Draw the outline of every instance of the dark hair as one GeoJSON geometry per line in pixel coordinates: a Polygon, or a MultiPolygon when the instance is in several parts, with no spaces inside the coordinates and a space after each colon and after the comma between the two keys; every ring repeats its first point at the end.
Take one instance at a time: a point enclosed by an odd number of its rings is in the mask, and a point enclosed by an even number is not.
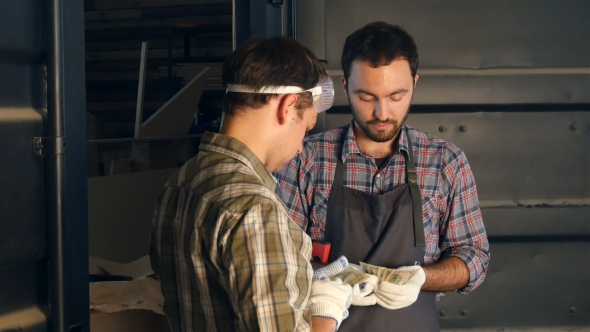
{"type": "Polygon", "coordinates": [[[349,78],[351,68],[353,60],[358,60],[365,61],[375,68],[383,65],[387,65],[396,59],[402,58],[408,61],[411,69],[412,76],[415,77],[418,66],[418,54],[416,45],[413,38],[401,27],[378,21],[370,23],[359,29],[347,37],[343,49],[341,61],[345,79],[349,78]]]}
{"type": "MultiPolygon", "coordinates": [[[[296,86],[306,89],[314,88],[322,76],[327,76],[327,72],[321,63],[311,51],[295,40],[286,36],[279,36],[270,38],[255,37],[248,40],[234,51],[223,63],[222,83],[225,88],[229,84],[241,84],[246,85],[256,90],[264,86],[296,86]]],[[[277,98],[278,94],[263,94],[227,92],[223,99],[223,108],[225,113],[234,114],[235,110],[244,107],[257,109],[267,104],[273,98],[277,98]]],[[[313,106],[311,92],[301,93],[295,106],[299,110],[313,106]]]]}

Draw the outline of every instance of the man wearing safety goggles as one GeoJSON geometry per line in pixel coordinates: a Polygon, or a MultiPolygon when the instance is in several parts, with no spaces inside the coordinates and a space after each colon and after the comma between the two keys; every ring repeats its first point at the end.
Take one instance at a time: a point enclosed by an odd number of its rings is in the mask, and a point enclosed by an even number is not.
{"type": "Polygon", "coordinates": [[[333,85],[321,63],[310,51],[289,37],[275,37],[268,39],[253,39],[236,49],[223,64],[222,82],[228,89],[223,101],[224,115],[219,133],[204,133],[200,144],[199,153],[170,178],[160,196],[154,214],[151,258],[154,271],[160,278],[165,301],[165,312],[172,331],[334,331],[348,313],[347,309],[353,299],[353,288],[339,279],[312,280],[313,273],[310,263],[312,245],[309,236],[290,219],[288,211],[275,193],[277,184],[271,172],[277,172],[302,149],[302,141],[307,131],[314,127],[318,114],[331,106],[333,99],[333,85]]]}
{"type": "Polygon", "coordinates": [[[308,137],[304,141],[304,149],[277,176],[280,184],[279,195],[291,211],[291,217],[316,240],[330,243],[329,261],[344,254],[351,263],[360,263],[365,273],[376,276],[378,280],[371,294],[363,299],[364,306],[351,307],[349,318],[343,322],[340,331],[435,331],[440,329],[435,311],[435,303],[444,291],[471,292],[484,280],[489,260],[489,246],[479,207],[474,179],[464,153],[455,145],[404,124],[407,116],[417,80],[418,54],[413,38],[400,27],[381,22],[373,22],[347,36],[342,55],[342,85],[351,106],[353,121],[347,125],[308,137]]]}

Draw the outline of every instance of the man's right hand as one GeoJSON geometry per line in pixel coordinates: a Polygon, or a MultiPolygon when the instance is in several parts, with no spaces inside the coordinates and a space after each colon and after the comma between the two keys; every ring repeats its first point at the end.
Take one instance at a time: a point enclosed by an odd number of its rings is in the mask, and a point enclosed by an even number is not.
{"type": "Polygon", "coordinates": [[[418,270],[416,274],[406,283],[402,285],[399,285],[385,281],[380,281],[373,290],[373,291],[377,298],[376,302],[383,307],[392,310],[403,308],[411,305],[417,300],[420,290],[426,279],[424,270],[420,266],[416,265],[414,266],[410,266],[398,268],[399,271],[406,270],[418,270]]]}

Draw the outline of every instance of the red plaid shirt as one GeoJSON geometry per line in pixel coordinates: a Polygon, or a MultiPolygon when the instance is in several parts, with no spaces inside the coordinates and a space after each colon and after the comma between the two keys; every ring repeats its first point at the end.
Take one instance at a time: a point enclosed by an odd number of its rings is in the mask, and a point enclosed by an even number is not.
{"type": "Polygon", "coordinates": [[[406,183],[405,156],[400,150],[407,151],[408,143],[407,136],[411,138],[423,205],[423,217],[426,244],[424,256],[425,265],[430,265],[442,258],[454,256],[466,262],[470,275],[469,284],[458,292],[466,293],[474,289],[484,280],[489,261],[489,245],[483,223],[473,174],[463,151],[451,143],[408,126],[403,126],[394,152],[379,170],[373,157],[361,151],[355,139],[351,124],[307,137],[304,141],[302,153],[297,156],[276,176],[280,184],[278,193],[291,212],[291,218],[315,240],[322,240],[326,224],[327,205],[335,172],[337,157],[341,155],[345,166],[344,186],[371,194],[382,194],[406,183]],[[342,146],[342,150],[338,152],[338,146],[342,146]]]}

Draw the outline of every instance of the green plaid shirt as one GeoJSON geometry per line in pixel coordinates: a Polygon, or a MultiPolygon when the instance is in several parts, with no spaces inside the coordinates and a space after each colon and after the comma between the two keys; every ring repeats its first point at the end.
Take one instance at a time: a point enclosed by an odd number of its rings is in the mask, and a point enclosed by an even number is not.
{"type": "Polygon", "coordinates": [[[202,138],[199,153],[170,178],[161,193],[154,213],[151,256],[153,269],[160,278],[165,301],[164,308],[172,331],[310,331],[312,319],[305,310],[310,290],[313,271],[309,262],[311,254],[311,240],[291,219],[287,210],[275,192],[278,183],[257,157],[240,141],[220,134],[206,133],[202,138]]]}

